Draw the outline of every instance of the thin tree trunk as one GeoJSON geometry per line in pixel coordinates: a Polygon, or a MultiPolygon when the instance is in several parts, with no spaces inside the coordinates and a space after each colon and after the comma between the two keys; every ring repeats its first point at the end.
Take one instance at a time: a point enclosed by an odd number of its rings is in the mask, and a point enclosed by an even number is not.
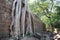
{"type": "Polygon", "coordinates": [[[20,20],[21,8],[21,0],[18,0],[17,3],[16,8],[15,19],[15,25],[14,23],[15,30],[14,34],[16,39],[18,40],[18,36],[20,35],[20,20]]]}
{"type": "Polygon", "coordinates": [[[31,15],[31,13],[29,9],[26,11],[29,11],[28,16],[28,17],[27,21],[28,19],[27,24],[27,29],[26,34],[28,34],[29,32],[29,34],[33,33],[32,26],[31,15]]]}
{"type": "Polygon", "coordinates": [[[13,2],[12,11],[12,21],[10,27],[11,32],[10,33],[13,38],[13,31],[14,19],[14,14],[15,6],[16,0],[13,2]]]}
{"type": "Polygon", "coordinates": [[[10,30],[11,30],[12,37],[14,37],[18,40],[18,36],[20,36],[20,20],[21,8],[21,0],[14,0],[12,10],[12,22],[10,26],[10,30]],[[15,13],[15,17],[14,18],[14,13],[15,13]],[[14,28],[14,31],[11,29],[14,28]],[[17,12],[15,12],[15,11],[16,11],[17,12]],[[14,25],[14,26],[13,27],[13,25],[14,25]]]}
{"type": "Polygon", "coordinates": [[[25,9],[24,11],[25,8],[22,9],[22,13],[21,24],[22,30],[23,34],[22,32],[24,38],[25,26],[25,9]]]}
{"type": "Polygon", "coordinates": [[[20,27],[19,28],[19,33],[18,31],[20,37],[21,31],[21,24],[20,26],[21,22],[20,20],[21,18],[21,10],[22,6],[21,8],[22,4],[22,1],[21,0],[17,1],[19,2],[19,18],[20,24],[19,22],[20,27]]]}
{"type": "Polygon", "coordinates": [[[24,4],[22,8],[22,15],[21,20],[22,32],[24,38],[25,30],[25,18],[26,12],[27,8],[26,10],[27,4],[26,5],[27,1],[28,0],[24,0],[23,2],[24,4]]]}

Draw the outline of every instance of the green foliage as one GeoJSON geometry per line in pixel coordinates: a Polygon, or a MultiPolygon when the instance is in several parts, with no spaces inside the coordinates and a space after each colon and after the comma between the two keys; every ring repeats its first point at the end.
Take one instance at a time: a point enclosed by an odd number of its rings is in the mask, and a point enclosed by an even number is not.
{"type": "Polygon", "coordinates": [[[60,5],[59,7],[58,2],[55,3],[54,1],[56,0],[35,0],[34,3],[29,4],[29,6],[34,13],[35,11],[35,13],[45,24],[49,25],[50,24],[54,26],[56,28],[60,28],[60,5]]]}

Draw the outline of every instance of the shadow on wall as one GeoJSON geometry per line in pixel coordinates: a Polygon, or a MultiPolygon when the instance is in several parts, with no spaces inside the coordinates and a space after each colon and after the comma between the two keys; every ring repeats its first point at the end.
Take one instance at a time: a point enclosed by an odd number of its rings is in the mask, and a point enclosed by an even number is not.
{"type": "Polygon", "coordinates": [[[9,37],[9,33],[7,32],[0,32],[0,40],[4,38],[8,38],[9,37]]]}

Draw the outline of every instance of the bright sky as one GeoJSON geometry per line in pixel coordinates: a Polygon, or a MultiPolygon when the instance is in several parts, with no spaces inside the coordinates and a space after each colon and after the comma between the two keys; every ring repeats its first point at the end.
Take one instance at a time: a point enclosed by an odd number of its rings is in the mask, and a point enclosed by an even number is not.
{"type": "MultiPolygon", "coordinates": [[[[54,0],[54,2],[55,4],[59,2],[60,4],[60,0],[54,0]]],[[[37,0],[29,0],[29,3],[35,3],[33,2],[37,0]]]]}
{"type": "Polygon", "coordinates": [[[29,3],[32,3],[36,0],[30,0],[29,3]]]}

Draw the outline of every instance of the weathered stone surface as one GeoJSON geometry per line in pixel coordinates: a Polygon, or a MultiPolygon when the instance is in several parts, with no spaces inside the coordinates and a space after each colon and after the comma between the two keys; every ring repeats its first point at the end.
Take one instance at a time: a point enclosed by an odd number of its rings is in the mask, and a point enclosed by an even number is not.
{"type": "Polygon", "coordinates": [[[25,37],[20,40],[39,40],[39,39],[32,37],[25,37]]]}
{"type": "MultiPolygon", "coordinates": [[[[13,0],[0,0],[0,36],[1,34],[0,38],[1,40],[5,40],[2,38],[9,37],[9,31],[10,33],[9,28],[11,20],[11,16],[12,4],[13,0]]],[[[43,28],[43,24],[40,20],[36,20],[38,19],[34,16],[33,18],[34,24],[34,31],[40,33],[42,32],[43,28]]],[[[31,37],[33,38],[29,38],[25,37],[21,40],[27,40],[25,39],[32,40],[38,40],[38,39],[31,37]]],[[[6,40],[8,40],[7,38],[6,40]]]]}
{"type": "Polygon", "coordinates": [[[11,20],[11,13],[12,1],[14,0],[0,0],[0,39],[4,40],[2,39],[6,40],[4,38],[10,37],[9,36],[9,27],[11,20]]]}

